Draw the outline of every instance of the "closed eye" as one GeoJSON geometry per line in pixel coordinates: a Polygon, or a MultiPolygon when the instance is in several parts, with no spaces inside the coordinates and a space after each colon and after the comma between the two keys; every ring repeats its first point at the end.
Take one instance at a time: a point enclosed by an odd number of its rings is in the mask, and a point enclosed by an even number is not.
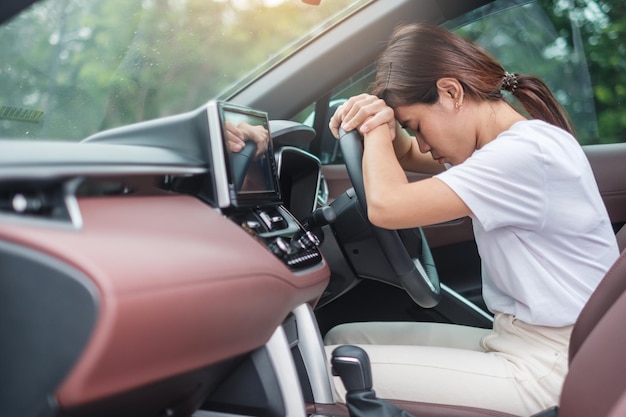
{"type": "Polygon", "coordinates": [[[406,125],[402,125],[403,129],[406,130],[409,134],[413,136],[417,136],[419,133],[419,127],[415,129],[413,129],[410,127],[406,125]]]}

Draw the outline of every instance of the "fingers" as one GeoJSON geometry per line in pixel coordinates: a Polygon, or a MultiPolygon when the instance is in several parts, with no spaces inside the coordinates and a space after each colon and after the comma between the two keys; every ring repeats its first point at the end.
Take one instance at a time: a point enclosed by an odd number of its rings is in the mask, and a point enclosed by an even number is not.
{"type": "Polygon", "coordinates": [[[355,127],[351,127],[349,123],[350,121],[354,122],[353,118],[356,110],[358,112],[359,108],[367,102],[371,102],[374,97],[367,94],[362,94],[357,96],[352,97],[346,102],[337,108],[329,123],[329,127],[334,136],[337,138],[339,137],[339,127],[346,131],[352,130],[355,127]]]}
{"type": "Polygon", "coordinates": [[[245,144],[245,138],[243,134],[234,124],[230,122],[226,122],[225,125],[226,130],[226,134],[228,146],[231,152],[238,152],[242,150],[245,144]]]}
{"type": "Polygon", "coordinates": [[[331,132],[335,138],[339,138],[339,128],[341,124],[341,122],[343,118],[343,105],[337,108],[334,114],[331,118],[329,122],[329,127],[331,131],[331,132]]]}
{"type": "Polygon", "coordinates": [[[379,99],[378,97],[366,94],[362,94],[351,98],[344,105],[346,108],[344,112],[341,126],[344,130],[349,131],[359,127],[383,108],[387,107],[383,100],[379,99]]]}
{"type": "Polygon", "coordinates": [[[351,98],[345,103],[340,106],[330,120],[329,127],[334,136],[339,138],[339,127],[346,131],[357,129],[363,134],[367,133],[379,126],[385,124],[389,127],[390,131],[395,135],[395,118],[393,110],[381,99],[375,96],[367,94],[362,94],[351,98]]]}
{"type": "Polygon", "coordinates": [[[267,129],[260,125],[253,126],[242,122],[237,126],[239,130],[243,132],[244,138],[250,140],[254,141],[257,145],[257,150],[255,156],[258,156],[262,154],[267,150],[269,142],[269,133],[267,129]]]}

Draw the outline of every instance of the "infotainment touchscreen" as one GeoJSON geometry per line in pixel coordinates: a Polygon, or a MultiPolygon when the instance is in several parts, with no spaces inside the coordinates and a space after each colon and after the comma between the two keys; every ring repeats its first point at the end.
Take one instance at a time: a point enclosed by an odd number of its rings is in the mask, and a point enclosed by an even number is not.
{"type": "Polygon", "coordinates": [[[273,146],[267,113],[220,101],[208,102],[207,108],[209,123],[211,158],[212,157],[219,207],[236,206],[258,206],[279,203],[281,199],[273,146]]]}

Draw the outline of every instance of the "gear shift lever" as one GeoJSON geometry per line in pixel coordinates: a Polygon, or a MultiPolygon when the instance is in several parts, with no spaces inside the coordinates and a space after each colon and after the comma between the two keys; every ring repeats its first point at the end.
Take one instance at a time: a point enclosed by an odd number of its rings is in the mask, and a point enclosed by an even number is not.
{"type": "Polygon", "coordinates": [[[333,375],[340,376],[345,387],[348,393],[357,391],[372,390],[372,385],[371,368],[369,358],[366,352],[362,349],[356,346],[348,345],[343,345],[338,347],[333,351],[331,361],[332,365],[333,375]]]}
{"type": "Polygon", "coordinates": [[[340,377],[346,389],[346,404],[351,417],[414,417],[397,406],[377,397],[372,387],[371,365],[367,354],[361,347],[350,345],[343,345],[333,349],[331,360],[333,374],[340,377]]]}

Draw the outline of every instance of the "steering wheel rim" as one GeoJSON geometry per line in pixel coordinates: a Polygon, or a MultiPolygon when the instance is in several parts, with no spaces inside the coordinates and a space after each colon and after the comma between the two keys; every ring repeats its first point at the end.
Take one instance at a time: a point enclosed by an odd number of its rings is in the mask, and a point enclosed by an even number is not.
{"type": "Polygon", "coordinates": [[[240,151],[230,153],[230,160],[235,190],[239,191],[242,187],[247,171],[252,161],[257,150],[257,144],[251,140],[245,142],[244,148],[240,151]]]}
{"type": "MultiPolygon", "coordinates": [[[[374,235],[381,247],[384,255],[389,262],[397,279],[414,302],[423,308],[431,308],[437,305],[441,298],[440,282],[431,252],[422,229],[418,228],[422,242],[422,247],[420,258],[412,258],[403,243],[398,231],[380,228],[370,223],[374,235]]],[[[363,152],[361,135],[355,130],[347,132],[340,128],[339,143],[347,170],[360,206],[367,218],[367,205],[363,180],[362,161],[363,152]]]]}

